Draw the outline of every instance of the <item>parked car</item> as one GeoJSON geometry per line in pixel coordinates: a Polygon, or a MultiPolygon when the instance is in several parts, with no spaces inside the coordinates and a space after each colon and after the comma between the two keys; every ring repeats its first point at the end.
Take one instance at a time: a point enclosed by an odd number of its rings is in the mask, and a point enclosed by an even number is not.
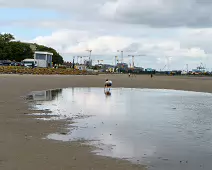
{"type": "Polygon", "coordinates": [[[24,66],[24,63],[20,62],[16,62],[15,65],[16,66],[24,66]]]}
{"type": "Polygon", "coordinates": [[[10,66],[15,66],[17,64],[15,62],[11,62],[10,66]]]}

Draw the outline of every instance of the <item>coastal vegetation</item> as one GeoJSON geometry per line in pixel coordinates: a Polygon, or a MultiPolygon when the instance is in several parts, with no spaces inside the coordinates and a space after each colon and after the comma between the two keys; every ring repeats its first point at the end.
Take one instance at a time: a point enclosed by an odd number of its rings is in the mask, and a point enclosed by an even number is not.
{"type": "MultiPolygon", "coordinates": [[[[29,68],[17,66],[1,66],[0,69],[0,74],[26,74],[43,75],[85,75],[89,73],[87,71],[72,69],[56,68],[58,69],[52,68],[29,68]]],[[[91,74],[90,72],[89,74],[91,74]]]]}

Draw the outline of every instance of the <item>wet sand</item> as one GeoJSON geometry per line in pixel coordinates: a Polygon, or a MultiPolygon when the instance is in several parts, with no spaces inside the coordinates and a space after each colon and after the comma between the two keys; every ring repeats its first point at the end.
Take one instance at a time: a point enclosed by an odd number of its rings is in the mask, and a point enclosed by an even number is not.
{"type": "Polygon", "coordinates": [[[138,76],[130,78],[126,75],[110,75],[88,76],[44,76],[22,75],[0,75],[0,86],[1,84],[0,95],[0,169],[7,170],[15,169],[16,170],[68,170],[72,169],[79,170],[90,169],[88,170],[121,169],[131,170],[138,169],[145,169],[140,166],[131,164],[130,162],[97,156],[90,153],[91,148],[84,146],[79,143],[65,143],[41,139],[49,134],[57,131],[64,132],[64,122],[60,121],[55,121],[47,122],[34,119],[26,114],[30,112],[25,100],[21,96],[27,95],[30,91],[37,90],[44,90],[56,88],[75,87],[102,87],[106,78],[113,80],[113,87],[153,88],[184,90],[207,92],[212,92],[212,78],[182,77],[177,77],[157,76],[152,79],[148,76],[138,76]]]}

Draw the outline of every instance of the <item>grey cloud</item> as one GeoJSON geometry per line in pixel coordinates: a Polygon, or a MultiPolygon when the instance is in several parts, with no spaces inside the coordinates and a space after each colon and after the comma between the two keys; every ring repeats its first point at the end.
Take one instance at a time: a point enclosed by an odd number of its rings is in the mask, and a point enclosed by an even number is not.
{"type": "Polygon", "coordinates": [[[210,0],[156,0],[93,0],[59,0],[47,0],[43,1],[39,0],[34,1],[30,0],[0,0],[0,7],[12,7],[23,8],[25,7],[41,9],[48,9],[64,13],[72,18],[84,21],[98,21],[107,20],[111,22],[115,22],[135,24],[146,25],[152,27],[212,27],[212,1],[210,0]]]}
{"type": "MultiPolygon", "coordinates": [[[[151,0],[147,1],[133,0],[120,0],[113,4],[116,6],[116,7],[112,15],[105,14],[104,16],[109,19],[118,21],[123,22],[138,24],[147,25],[153,27],[208,27],[212,26],[212,13],[211,9],[212,5],[212,1],[178,0],[151,0]]],[[[103,6],[102,11],[106,10],[103,6]]],[[[105,5],[105,7],[110,7],[106,5],[105,5]]],[[[112,5],[110,5],[111,9],[112,9],[112,5]]]]}
{"type": "Polygon", "coordinates": [[[1,7],[14,8],[31,8],[36,9],[51,10],[69,15],[73,18],[74,17],[78,17],[76,18],[85,20],[92,17],[94,19],[98,16],[96,12],[99,8],[101,6],[107,1],[105,0],[88,0],[90,1],[84,0],[59,0],[61,1],[55,0],[35,0],[37,1],[31,0],[0,0],[0,9],[1,7]]]}
{"type": "MultiPolygon", "coordinates": [[[[212,51],[210,46],[212,37],[212,32],[210,35],[206,34],[197,36],[192,35],[177,39],[177,30],[173,31],[173,27],[212,27],[212,14],[211,5],[212,1],[178,0],[110,0],[112,1],[104,0],[59,0],[48,0],[44,1],[38,0],[34,1],[30,0],[0,0],[0,7],[18,7],[23,8],[48,9],[53,10],[57,12],[66,14],[67,17],[51,20],[37,20],[30,21],[26,20],[18,21],[8,21],[0,22],[0,26],[8,25],[12,26],[37,27],[41,29],[46,28],[50,28],[59,30],[63,29],[78,30],[86,31],[87,33],[81,37],[77,33],[76,36],[69,32],[63,36],[59,35],[58,36],[50,35],[44,39],[48,39],[52,46],[57,48],[61,52],[76,46],[77,42],[83,40],[88,41],[97,37],[105,35],[114,36],[129,37],[136,41],[125,48],[134,51],[138,54],[145,54],[148,56],[137,58],[137,62],[144,67],[148,67],[148,66],[161,68],[165,65],[163,61],[158,67],[157,62],[157,58],[162,58],[164,62],[166,53],[176,53],[175,57],[177,61],[173,61],[178,66],[183,67],[187,62],[199,63],[200,58],[190,58],[186,60],[183,52],[173,49],[175,45],[171,46],[167,45],[163,46],[159,45],[166,39],[180,42],[183,50],[187,48],[192,48],[197,47],[206,50],[204,51],[212,55],[212,51]],[[158,27],[172,27],[171,29],[167,28],[168,32],[166,29],[158,29],[158,27]],[[154,43],[154,39],[158,39],[160,40],[154,43]],[[152,28],[143,27],[144,25],[152,27],[152,28]],[[144,39],[149,39],[146,43],[144,39]]],[[[95,58],[100,59],[111,60],[116,54],[113,53],[109,56],[101,56],[100,54],[110,53],[111,49],[106,47],[94,52],[97,53],[95,58]]],[[[68,56],[73,56],[71,52],[68,56]]],[[[125,53],[126,56],[131,53],[125,53]]],[[[104,42],[107,44],[112,42],[104,42]]]]}

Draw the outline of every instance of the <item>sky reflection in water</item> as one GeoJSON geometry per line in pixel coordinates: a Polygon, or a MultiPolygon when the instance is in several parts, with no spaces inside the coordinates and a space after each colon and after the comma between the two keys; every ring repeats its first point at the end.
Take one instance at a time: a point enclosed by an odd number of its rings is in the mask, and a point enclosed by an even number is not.
{"type": "MultiPolygon", "coordinates": [[[[121,158],[126,158],[134,162],[150,165],[150,169],[165,170],[187,170],[212,169],[210,161],[212,160],[212,95],[208,93],[202,93],[181,91],[167,90],[133,89],[117,88],[112,90],[112,96],[105,96],[103,88],[69,88],[66,89],[42,92],[35,92],[31,99],[36,100],[36,105],[32,106],[36,109],[47,109],[52,111],[51,115],[58,115],[57,119],[75,118],[75,123],[69,126],[70,131],[67,135],[57,134],[50,134],[48,138],[57,140],[70,141],[82,139],[93,141],[89,143],[100,147],[101,149],[95,151],[97,154],[121,158]],[[81,116],[90,116],[83,119],[81,116]]],[[[46,121],[53,118],[45,118],[46,121]]]]}

